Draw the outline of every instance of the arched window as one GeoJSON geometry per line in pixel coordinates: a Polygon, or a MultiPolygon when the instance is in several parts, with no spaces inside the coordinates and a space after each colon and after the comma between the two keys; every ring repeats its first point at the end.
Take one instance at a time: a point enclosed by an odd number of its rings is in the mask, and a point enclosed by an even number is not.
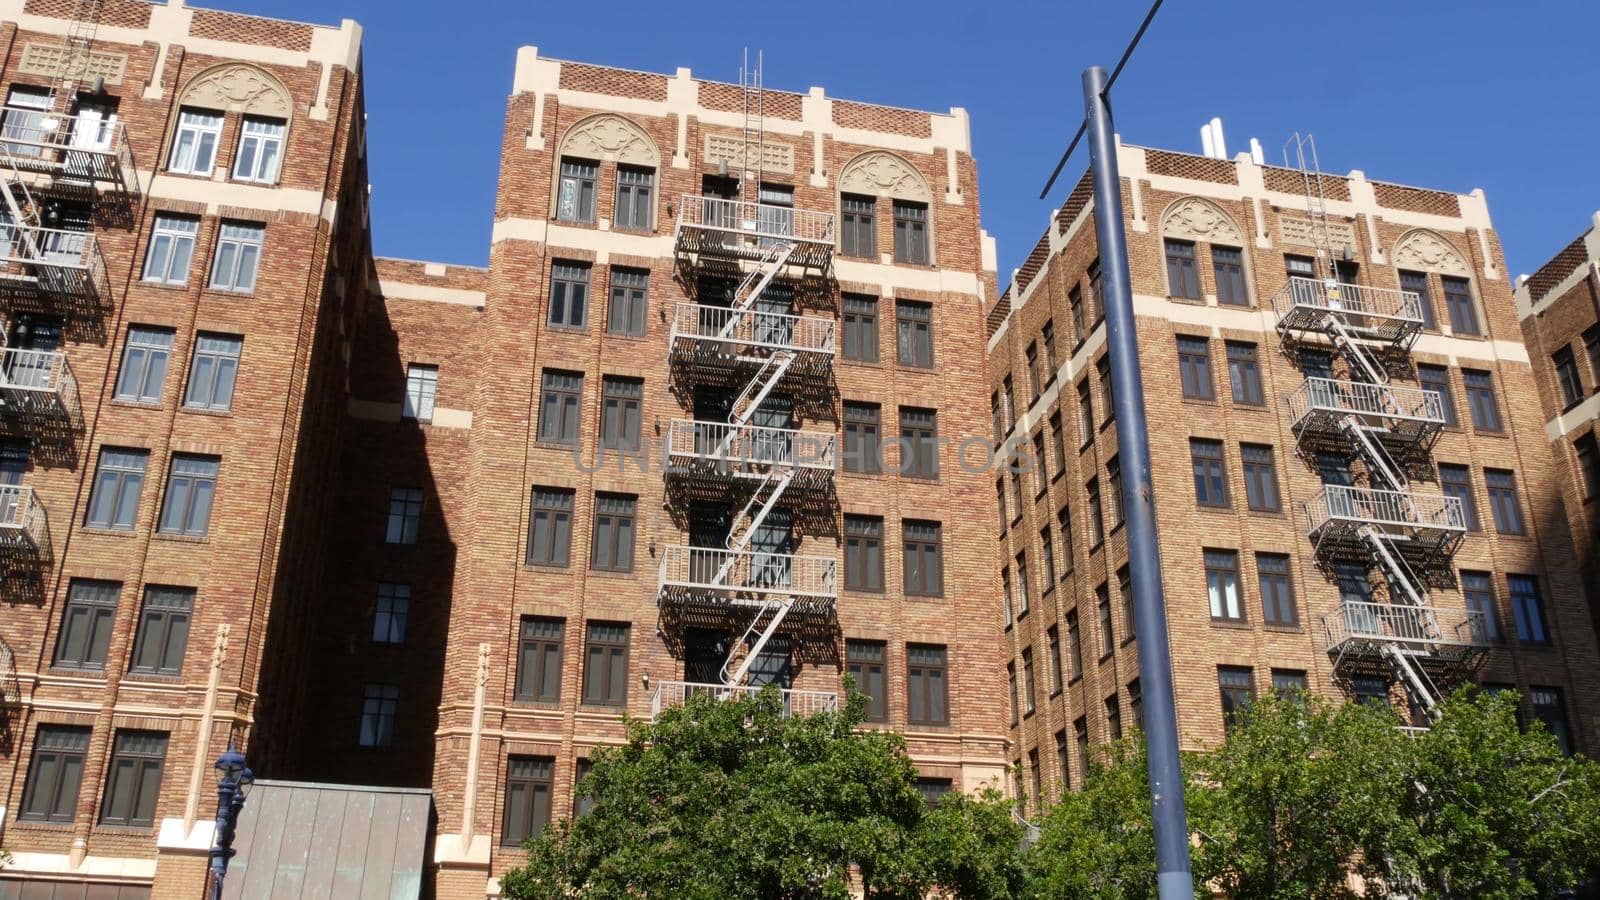
{"type": "Polygon", "coordinates": [[[932,193],[923,175],[904,158],[885,151],[870,151],[853,158],[842,170],[839,179],[840,203],[840,252],[846,256],[874,259],[878,257],[878,226],[882,212],[879,200],[888,200],[893,224],[892,238],[895,262],[925,265],[932,263],[933,255],[930,210],[932,193]]]}
{"type": "Polygon", "coordinates": [[[1198,197],[1186,197],[1172,203],[1163,214],[1160,220],[1169,297],[1198,302],[1204,301],[1209,286],[1220,305],[1249,306],[1251,302],[1243,233],[1231,217],[1211,201],[1198,197]]]}

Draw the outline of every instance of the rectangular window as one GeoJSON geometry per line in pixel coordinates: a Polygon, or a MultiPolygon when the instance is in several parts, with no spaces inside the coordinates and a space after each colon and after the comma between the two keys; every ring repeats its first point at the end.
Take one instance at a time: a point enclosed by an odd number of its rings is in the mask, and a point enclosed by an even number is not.
{"type": "Polygon", "coordinates": [[[1424,391],[1433,391],[1439,394],[1445,426],[1458,427],[1459,422],[1454,403],[1454,397],[1448,369],[1443,366],[1424,364],[1417,364],[1417,370],[1419,385],[1424,391]]]}
{"type": "Polygon", "coordinates": [[[1104,705],[1107,723],[1108,734],[1111,740],[1120,740],[1123,734],[1120,705],[1117,695],[1113,694],[1104,699],[1104,705]]]}
{"type": "Polygon", "coordinates": [[[922,725],[945,725],[949,723],[948,702],[948,673],[946,648],[941,645],[907,644],[907,677],[908,723],[922,725]]]}
{"type": "Polygon", "coordinates": [[[1104,521],[1098,478],[1090,478],[1086,485],[1086,491],[1088,499],[1089,520],[1088,525],[1091,551],[1102,544],[1105,536],[1104,521]]]}
{"type": "Polygon", "coordinates": [[[1230,729],[1236,724],[1238,716],[1254,697],[1253,674],[1251,669],[1246,667],[1218,666],[1218,677],[1222,710],[1225,727],[1230,729]]]}
{"type": "Polygon", "coordinates": [[[1205,573],[1211,617],[1220,621],[1243,622],[1244,617],[1239,588],[1238,553],[1232,550],[1214,550],[1208,549],[1203,551],[1205,573]]]}
{"type": "Polygon", "coordinates": [[[628,572],[633,570],[636,498],[630,495],[597,493],[595,499],[594,522],[591,561],[591,569],[598,571],[628,572]]]}
{"type": "Polygon", "coordinates": [[[647,270],[627,268],[612,268],[610,278],[610,299],[607,318],[607,332],[614,334],[633,336],[644,336],[647,329],[647,298],[649,274],[647,270]]]}
{"type": "Polygon", "coordinates": [[[1534,717],[1544,725],[1546,730],[1554,737],[1559,748],[1563,755],[1571,755],[1574,751],[1570,726],[1563,696],[1560,688],[1550,687],[1530,686],[1530,703],[1534,717]]]}
{"type": "Polygon", "coordinates": [[[1595,390],[1600,392],[1600,324],[1589,327],[1582,334],[1582,339],[1584,343],[1592,378],[1595,385],[1595,390]]]}
{"type": "Polygon", "coordinates": [[[530,526],[526,562],[530,565],[568,567],[570,560],[574,491],[566,489],[534,487],[531,493],[530,526]]]}
{"type": "Polygon", "coordinates": [[[1484,469],[1484,475],[1496,529],[1501,534],[1520,535],[1525,534],[1525,524],[1514,474],[1511,470],[1491,469],[1484,469]]]}
{"type": "Polygon", "coordinates": [[[1289,556],[1281,554],[1257,553],[1256,560],[1263,613],[1263,621],[1270,625],[1293,626],[1299,624],[1292,582],[1289,556]]]}
{"type": "Polygon", "coordinates": [[[239,368],[243,340],[239,336],[205,333],[197,334],[185,400],[186,408],[220,411],[229,411],[239,368]]]}
{"type": "Polygon", "coordinates": [[[586,326],[587,301],[590,281],[591,266],[586,263],[579,263],[558,261],[552,264],[548,319],[549,326],[558,328],[581,329],[586,326]]]}
{"type": "Polygon", "coordinates": [[[1074,721],[1074,728],[1077,762],[1078,768],[1083,778],[1087,776],[1090,764],[1088,727],[1086,717],[1080,717],[1074,721]]]}
{"type": "Polygon", "coordinates": [[[1468,279],[1449,276],[1441,276],[1442,288],[1452,332],[1457,335],[1481,335],[1481,331],[1468,279]]]}
{"type": "Polygon", "coordinates": [[[903,456],[899,473],[915,478],[934,480],[939,477],[937,428],[937,415],[935,410],[901,407],[899,411],[900,425],[900,448],[903,456]]]}
{"type": "Polygon", "coordinates": [[[846,640],[847,672],[855,682],[855,689],[867,697],[866,719],[872,722],[888,722],[885,668],[886,646],[883,642],[846,640]]]}
{"type": "Polygon", "coordinates": [[[880,593],[884,590],[884,572],[882,538],[883,520],[877,517],[846,515],[844,520],[845,540],[845,586],[847,590],[853,590],[880,593]]]}
{"type": "Polygon", "coordinates": [[[168,740],[168,733],[151,731],[117,730],[112,755],[106,774],[106,785],[100,819],[101,824],[126,826],[149,827],[154,825],[157,800],[159,796],[168,740]]]}
{"type": "Polygon", "coordinates": [[[1079,382],[1077,386],[1078,404],[1078,416],[1080,439],[1080,446],[1086,446],[1093,441],[1095,432],[1095,424],[1090,386],[1087,379],[1079,382]]]}
{"type": "Polygon", "coordinates": [[[905,520],[902,525],[903,531],[904,592],[908,595],[925,596],[942,596],[943,587],[942,574],[942,526],[936,522],[905,520]]]}
{"type": "Polygon", "coordinates": [[[1112,655],[1115,645],[1115,633],[1108,585],[1103,583],[1096,588],[1097,610],[1100,644],[1100,660],[1104,660],[1112,655]]]}
{"type": "Polygon", "coordinates": [[[1582,478],[1583,496],[1586,502],[1600,497],[1600,448],[1593,433],[1580,436],[1573,445],[1578,470],[1582,478]]]}
{"type": "Polygon", "coordinates": [[[410,363],[407,368],[406,392],[402,412],[402,418],[425,422],[431,422],[434,409],[438,378],[438,367],[433,365],[410,363]]]}
{"type": "Polygon", "coordinates": [[[1177,339],[1182,394],[1185,398],[1207,400],[1215,399],[1215,394],[1209,352],[1209,340],[1205,338],[1179,335],[1177,339]]]}
{"type": "Polygon", "coordinates": [[[171,329],[132,325],[128,330],[114,397],[119,400],[146,403],[160,403],[174,339],[174,333],[171,329]]]}
{"type": "Polygon", "coordinates": [[[1241,444],[1240,448],[1242,465],[1246,483],[1248,508],[1253,511],[1276,512],[1282,510],[1273,449],[1270,445],[1241,444]]]}
{"type": "Polygon", "coordinates": [[[1563,347],[1551,356],[1557,385],[1561,396],[1564,409],[1569,409],[1583,400],[1583,390],[1575,357],[1570,347],[1563,347]]]}
{"type": "Polygon", "coordinates": [[[1417,294],[1422,320],[1422,326],[1425,330],[1438,331],[1436,315],[1431,299],[1428,286],[1428,276],[1424,273],[1401,270],[1399,274],[1400,287],[1402,291],[1417,294]]]}
{"type": "Polygon", "coordinates": [[[1142,693],[1142,686],[1139,678],[1135,678],[1126,685],[1129,698],[1129,706],[1135,724],[1141,731],[1145,729],[1145,723],[1143,714],[1142,693]]]}
{"type": "Polygon", "coordinates": [[[843,467],[845,471],[866,474],[877,474],[882,472],[882,458],[880,408],[877,404],[847,402],[843,403],[844,433],[844,446],[843,467]]]}
{"type": "Polygon", "coordinates": [[[551,757],[511,756],[508,759],[501,841],[503,847],[520,847],[528,841],[538,837],[549,823],[551,818],[554,761],[551,757]]]}
{"type": "Polygon", "coordinates": [[[1225,343],[1233,401],[1237,404],[1261,406],[1265,403],[1257,344],[1232,340],[1225,343]]]}
{"type": "Polygon", "coordinates": [[[1469,467],[1462,465],[1438,463],[1438,479],[1443,495],[1460,500],[1466,527],[1472,531],[1481,530],[1481,524],[1477,513],[1473,488],[1469,467]]]}
{"type": "Polygon", "coordinates": [[[1093,320],[1096,325],[1104,318],[1104,305],[1102,301],[1101,278],[1101,268],[1098,257],[1091,261],[1086,271],[1088,282],[1088,291],[1087,300],[1093,312],[1093,320]]]}
{"type": "Polygon", "coordinates": [[[1031,392],[1030,397],[1035,400],[1039,397],[1043,386],[1039,364],[1037,341],[1028,343],[1025,353],[1026,368],[1028,372],[1031,392]]]}
{"type": "Polygon", "coordinates": [[[1383,677],[1375,676],[1356,676],[1351,678],[1351,691],[1356,702],[1385,710],[1391,706],[1389,691],[1389,685],[1383,677]]]}
{"type": "Polygon", "coordinates": [[[895,252],[895,262],[927,265],[930,260],[927,230],[928,208],[926,204],[895,200],[893,204],[895,252]]]}
{"type": "Polygon", "coordinates": [[[595,222],[595,201],[598,165],[587,161],[562,158],[561,162],[556,207],[556,218],[561,221],[591,223],[595,222]]]}
{"type": "Polygon", "coordinates": [[[1004,443],[1005,432],[1004,416],[1001,404],[1001,394],[995,390],[991,395],[991,409],[993,440],[993,446],[997,449],[1004,443]]]}
{"type": "Polygon", "coordinates": [[[52,663],[55,667],[97,670],[104,670],[121,585],[117,582],[73,579],[70,583],[52,663]]]}
{"type": "Polygon", "coordinates": [[[1499,432],[1503,429],[1490,371],[1463,369],[1462,374],[1474,428],[1480,431],[1499,432]]]}
{"type": "Polygon", "coordinates": [[[1036,482],[1036,497],[1041,497],[1046,493],[1049,478],[1044,435],[1042,431],[1034,435],[1031,442],[1033,457],[1032,461],[1036,482]]]}
{"type": "Polygon", "coordinates": [[[143,281],[178,286],[186,285],[199,225],[198,218],[168,214],[156,214],[142,276],[143,281]]]}
{"type": "Polygon", "coordinates": [[[587,629],[582,703],[589,705],[625,706],[627,697],[630,626],[625,623],[589,622],[587,629]]]}
{"type": "Polygon", "coordinates": [[[846,194],[841,196],[841,238],[840,251],[842,255],[851,257],[875,259],[877,255],[875,239],[875,221],[876,199],[868,196],[846,194]]]}
{"type": "Polygon", "coordinates": [[[593,811],[596,801],[593,795],[585,792],[585,783],[592,771],[593,765],[588,759],[578,759],[574,779],[573,818],[581,818],[587,816],[593,811]]]}
{"type": "Polygon", "coordinates": [[[1058,629],[1052,625],[1047,632],[1048,640],[1051,693],[1053,695],[1061,692],[1064,686],[1064,679],[1060,641],[1058,629]]]}
{"type": "Polygon", "coordinates": [[[897,359],[900,364],[925,368],[933,366],[932,318],[932,304],[910,301],[896,301],[897,333],[897,359]]]}
{"type": "Polygon", "coordinates": [[[1214,270],[1216,280],[1218,303],[1230,305],[1248,305],[1249,301],[1243,267],[1242,252],[1239,248],[1218,246],[1213,246],[1212,251],[1214,270]]]}
{"type": "Polygon", "coordinates": [[[521,619],[515,687],[515,698],[522,701],[555,703],[560,701],[561,691],[565,620],[558,618],[525,616],[521,619]]]}
{"type": "Polygon", "coordinates": [[[1190,440],[1192,468],[1197,503],[1202,506],[1226,508],[1231,505],[1228,488],[1228,481],[1224,463],[1222,442],[1214,440],[1194,438],[1190,440]]]}
{"type": "Polygon", "coordinates": [[[1109,364],[1109,356],[1103,356],[1096,363],[1096,368],[1103,404],[1104,418],[1101,429],[1114,420],[1116,415],[1114,387],[1109,364]]]}
{"type": "Polygon", "coordinates": [[[1196,300],[1203,299],[1195,262],[1195,247],[1194,242],[1170,239],[1164,241],[1169,293],[1172,297],[1196,300]]]}
{"type": "Polygon", "coordinates": [[[1054,472],[1056,476],[1065,472],[1067,464],[1066,448],[1064,436],[1064,428],[1061,414],[1057,412],[1050,416],[1050,442],[1056,465],[1054,472]]]}
{"type": "Polygon", "coordinates": [[[1131,588],[1131,569],[1125,565],[1116,570],[1118,593],[1125,630],[1125,641],[1133,641],[1137,636],[1136,613],[1133,594],[1131,588]]]}
{"type": "Polygon", "coordinates": [[[386,543],[412,545],[417,543],[423,497],[423,491],[418,488],[396,487],[391,489],[391,494],[386,529],[386,543]]]}
{"type": "Polygon", "coordinates": [[[1496,610],[1496,605],[1490,573],[1461,571],[1460,576],[1461,590],[1465,604],[1469,612],[1480,614],[1482,623],[1482,638],[1492,642],[1499,642],[1501,638],[1499,631],[1496,610]]]}
{"type": "Polygon", "coordinates": [[[374,609],[372,639],[374,643],[398,645],[404,643],[409,614],[411,591],[409,584],[382,582],[378,584],[376,603],[374,609]]]}
{"type": "Polygon", "coordinates": [[[1052,529],[1047,525],[1039,533],[1041,544],[1043,593],[1047,594],[1053,589],[1056,571],[1054,541],[1052,529]]]}
{"type": "Polygon", "coordinates": [[[1035,673],[1032,648],[1025,648],[1022,653],[1023,667],[1023,693],[1025,714],[1031,715],[1036,709],[1035,673]]]}
{"type": "Polygon", "coordinates": [[[1546,628],[1542,605],[1542,599],[1537,579],[1530,575],[1509,574],[1507,580],[1515,624],[1519,640],[1525,643],[1540,644],[1550,644],[1550,636],[1546,628]]]}
{"type": "Polygon", "coordinates": [[[162,533],[204,537],[208,532],[210,515],[214,500],[220,460],[216,457],[178,454],[173,456],[166,489],[165,502],[158,529],[162,533]]]}
{"type": "Polygon", "coordinates": [[[1075,552],[1071,522],[1070,507],[1064,507],[1058,511],[1057,518],[1058,529],[1060,533],[1062,550],[1060,576],[1063,580],[1072,572],[1075,562],[1075,552]]]}
{"type": "Polygon", "coordinates": [[[1316,267],[1313,258],[1299,255],[1285,254],[1285,265],[1286,273],[1289,277],[1314,278],[1316,274],[1316,267]]]}
{"type": "Polygon", "coordinates": [[[915,782],[916,789],[930,808],[936,807],[941,801],[944,795],[948,794],[953,788],[953,780],[949,778],[923,777],[918,777],[915,782]]]}
{"type": "Polygon", "coordinates": [[[168,164],[168,171],[173,173],[209,176],[213,170],[223,125],[223,113],[206,110],[183,108],[180,112],[177,130],[173,142],[168,164]]]}
{"type": "Polygon", "coordinates": [[[1026,615],[1031,610],[1030,581],[1027,567],[1026,552],[1018,554],[1015,558],[1017,577],[1018,616],[1026,615]]]}
{"type": "Polygon", "coordinates": [[[74,821],[91,732],[87,727],[42,724],[38,727],[21,807],[17,810],[17,819],[22,821],[70,824],[74,821]]]}
{"type": "Polygon", "coordinates": [[[1041,330],[1041,339],[1044,350],[1044,383],[1048,384],[1055,379],[1059,363],[1057,354],[1056,337],[1052,319],[1047,319],[1043,324],[1041,330]]]}
{"type": "Polygon", "coordinates": [[[617,171],[617,184],[614,214],[614,224],[616,228],[648,231],[653,228],[653,204],[655,173],[653,169],[619,164],[617,171]]]}
{"type": "Polygon", "coordinates": [[[842,299],[843,353],[844,359],[865,362],[877,362],[879,358],[878,313],[878,299],[867,295],[843,294],[842,299]]]}
{"type": "Polygon", "coordinates": [[[581,397],[584,378],[583,373],[548,370],[543,371],[538,437],[539,442],[566,444],[577,444],[579,434],[581,397]]]}
{"type": "Polygon", "coordinates": [[[358,739],[359,745],[363,747],[380,748],[392,746],[393,741],[400,689],[394,684],[369,683],[364,686],[362,714],[358,739]]]}
{"type": "Polygon", "coordinates": [[[1069,610],[1066,614],[1066,621],[1068,644],[1068,668],[1067,673],[1069,683],[1077,681],[1083,674],[1082,636],[1077,610],[1069,610]]]}
{"type": "Polygon", "coordinates": [[[643,380],[606,375],[602,377],[602,395],[600,449],[627,453],[639,452],[640,447],[643,380]]]}
{"type": "Polygon", "coordinates": [[[1004,478],[1003,477],[995,481],[999,517],[999,532],[1002,536],[1007,529],[1007,525],[1009,521],[1004,478]]]}
{"type": "Polygon", "coordinates": [[[210,289],[250,294],[255,288],[259,264],[263,250],[265,227],[257,224],[227,222],[223,221],[209,282],[210,289]]]}
{"type": "Polygon", "coordinates": [[[100,449],[98,465],[90,498],[86,526],[129,531],[134,529],[148,458],[148,451],[107,447],[100,449]]]}
{"type": "Polygon", "coordinates": [[[1113,528],[1120,526],[1124,520],[1124,494],[1120,466],[1120,455],[1116,455],[1106,462],[1108,484],[1110,491],[1109,501],[1110,519],[1113,528]]]}
{"type": "Polygon", "coordinates": [[[138,624],[130,671],[139,674],[176,676],[181,674],[188,638],[195,592],[193,588],[147,586],[138,624]]]}
{"type": "Polygon", "coordinates": [[[1010,724],[1014,726],[1018,724],[1020,717],[1020,705],[1018,699],[1018,679],[1014,663],[1008,662],[1006,666],[1008,679],[1008,689],[1010,716],[1010,724]]]}
{"type": "Polygon", "coordinates": [[[243,120],[239,148],[235,160],[233,179],[238,180],[271,184],[277,180],[281,164],[286,125],[282,120],[245,116],[243,120]]]}
{"type": "Polygon", "coordinates": [[[1071,780],[1070,776],[1069,753],[1066,731],[1056,731],[1055,738],[1055,745],[1056,763],[1059,774],[1059,792],[1064,793],[1070,789],[1071,780]]]}
{"type": "Polygon", "coordinates": [[[1308,690],[1308,682],[1306,672],[1299,670],[1272,669],[1270,674],[1273,691],[1281,696],[1291,696],[1299,692],[1304,692],[1308,690]]]}
{"type": "Polygon", "coordinates": [[[1075,284],[1069,291],[1069,306],[1072,322],[1074,340],[1076,344],[1080,344],[1087,338],[1087,331],[1084,306],[1081,288],[1075,284]]]}

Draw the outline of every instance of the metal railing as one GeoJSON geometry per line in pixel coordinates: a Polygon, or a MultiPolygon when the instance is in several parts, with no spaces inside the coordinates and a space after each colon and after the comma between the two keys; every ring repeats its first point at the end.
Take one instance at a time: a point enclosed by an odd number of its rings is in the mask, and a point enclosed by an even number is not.
{"type": "Polygon", "coordinates": [[[1486,619],[1484,613],[1471,610],[1347,600],[1342,602],[1335,611],[1323,617],[1329,652],[1337,652],[1349,642],[1387,641],[1418,645],[1446,645],[1460,647],[1485,647],[1489,644],[1486,619]]]}
{"type": "Polygon", "coordinates": [[[681,301],[676,306],[671,333],[674,344],[681,338],[702,341],[713,341],[802,352],[834,354],[836,346],[836,323],[833,319],[814,316],[799,316],[746,309],[740,310],[681,301]]]}
{"type": "MultiPolygon", "coordinates": [[[[710,697],[718,700],[743,698],[757,695],[763,687],[750,685],[731,686],[719,684],[676,681],[656,682],[651,702],[652,718],[660,715],[665,709],[682,704],[692,697],[710,697]]],[[[834,692],[788,689],[781,689],[784,716],[803,716],[821,712],[833,712],[839,710],[839,694],[834,692]]]]}
{"type": "Polygon", "coordinates": [[[120,181],[123,173],[132,171],[132,158],[123,123],[98,116],[59,116],[41,110],[15,106],[0,107],[0,150],[15,168],[57,172],[68,177],[96,180],[120,181]]]}
{"type": "Polygon", "coordinates": [[[4,403],[0,413],[15,407],[30,411],[38,409],[42,406],[53,407],[54,411],[70,415],[76,411],[78,403],[77,384],[66,355],[62,352],[6,348],[0,350],[0,398],[4,403]]]}
{"type": "Polygon", "coordinates": [[[94,235],[86,232],[0,223],[0,283],[14,279],[31,280],[39,290],[53,294],[94,299],[99,298],[107,280],[105,266],[94,235]]]}
{"type": "Polygon", "coordinates": [[[723,549],[671,545],[664,548],[659,568],[659,582],[662,589],[675,588],[772,594],[799,597],[835,599],[838,595],[837,560],[832,557],[812,556],[749,550],[738,551],[723,549]]]}
{"type": "Polygon", "coordinates": [[[832,245],[835,239],[833,214],[740,200],[698,195],[683,195],[678,209],[677,228],[680,234],[686,228],[707,230],[765,240],[787,240],[832,245]]]}
{"type": "Polygon", "coordinates": [[[0,545],[15,548],[19,547],[36,551],[49,545],[47,516],[30,487],[18,485],[0,485],[0,545]]]}
{"type": "Polygon", "coordinates": [[[672,419],[669,428],[669,455],[676,461],[691,459],[726,465],[770,465],[832,470],[835,464],[837,437],[834,433],[683,419],[672,419]]]}
{"type": "Polygon", "coordinates": [[[1325,485],[1321,491],[1304,504],[1310,531],[1313,535],[1334,521],[1408,528],[1466,531],[1465,513],[1460,499],[1439,494],[1394,491],[1339,485],[1325,485]]]}
{"type": "Polygon", "coordinates": [[[1327,279],[1292,276],[1274,298],[1273,307],[1279,318],[1289,317],[1297,308],[1340,313],[1351,327],[1360,328],[1383,324],[1384,320],[1420,325],[1422,318],[1420,297],[1414,292],[1349,284],[1327,279]]]}
{"type": "Polygon", "coordinates": [[[1384,385],[1319,377],[1310,377],[1287,398],[1292,424],[1298,427],[1312,412],[1324,412],[1396,419],[1406,419],[1426,423],[1443,425],[1444,419],[1443,401],[1438,392],[1390,384],[1384,385]]]}

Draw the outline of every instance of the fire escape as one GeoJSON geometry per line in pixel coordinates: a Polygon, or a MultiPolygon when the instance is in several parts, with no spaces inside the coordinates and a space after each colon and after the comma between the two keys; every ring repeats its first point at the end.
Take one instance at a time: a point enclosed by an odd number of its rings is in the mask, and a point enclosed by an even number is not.
{"type": "MultiPolygon", "coordinates": [[[[43,448],[71,446],[83,424],[76,380],[62,346],[63,322],[99,317],[112,300],[105,262],[91,228],[95,223],[125,215],[139,189],[126,136],[98,78],[90,78],[91,51],[100,12],[100,0],[78,0],[62,48],[61,63],[46,91],[17,91],[0,111],[0,294],[8,315],[0,324],[0,430],[43,448]]],[[[7,564],[37,563],[48,555],[50,543],[46,513],[30,488],[13,482],[19,473],[7,473],[13,477],[0,479],[0,548],[7,564]]]]}
{"type": "MultiPolygon", "coordinates": [[[[773,425],[773,409],[784,415],[830,384],[836,344],[835,318],[797,314],[774,299],[788,297],[797,281],[827,278],[835,239],[832,214],[762,202],[760,192],[763,141],[761,67],[741,70],[745,124],[741,168],[735,196],[692,195],[681,197],[675,228],[675,250],[683,279],[696,289],[697,302],[678,302],[672,320],[669,352],[674,390],[694,409],[693,418],[676,418],[669,424],[667,482],[669,498],[681,510],[715,508],[718,522],[699,531],[690,512],[690,544],[665,547],[658,571],[663,620],[673,627],[723,629],[740,637],[717,648],[723,655],[714,675],[703,668],[681,681],[658,682],[652,702],[653,714],[698,693],[724,698],[758,691],[752,668],[780,635],[806,638],[809,626],[831,620],[839,586],[837,557],[792,553],[791,513],[831,498],[837,433],[773,425]]],[[[837,693],[784,690],[785,709],[798,713],[837,708],[837,693]]]]}
{"type": "Polygon", "coordinates": [[[1449,579],[1452,557],[1468,529],[1460,499],[1413,489],[1408,475],[1430,468],[1431,448],[1445,422],[1439,393],[1391,383],[1390,374],[1408,368],[1407,355],[1422,325],[1421,299],[1414,293],[1352,284],[1342,279],[1329,237],[1325,195],[1313,138],[1296,134],[1285,147],[1286,164],[1302,172],[1316,257],[1314,276],[1292,276],[1273,301],[1283,351],[1304,366],[1316,353],[1343,363],[1344,378],[1324,368],[1313,370],[1287,401],[1299,452],[1308,459],[1335,460],[1364,474],[1363,480],[1325,476],[1323,490],[1303,505],[1319,565],[1341,585],[1341,603],[1322,620],[1336,680],[1349,683],[1361,677],[1399,680],[1418,711],[1431,711],[1441,698],[1441,686],[1466,674],[1488,645],[1484,613],[1433,604],[1428,588],[1449,579]],[[1383,588],[1381,603],[1370,595],[1373,573],[1383,588]]]}

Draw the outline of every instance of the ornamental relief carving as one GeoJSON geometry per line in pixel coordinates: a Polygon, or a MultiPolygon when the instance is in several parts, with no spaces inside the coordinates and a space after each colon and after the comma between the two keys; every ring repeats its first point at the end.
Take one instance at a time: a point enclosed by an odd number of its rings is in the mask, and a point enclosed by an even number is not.
{"type": "Polygon", "coordinates": [[[652,167],[658,167],[660,163],[659,153],[654,143],[640,127],[625,118],[611,114],[600,114],[581,120],[570,128],[560,144],[559,154],[652,167]]]}
{"type": "Polygon", "coordinates": [[[107,85],[121,85],[128,59],[125,54],[75,51],[70,54],[65,46],[29,42],[24,45],[19,71],[28,74],[52,78],[63,72],[85,79],[102,78],[107,85]]]}
{"type": "Polygon", "coordinates": [[[844,193],[854,193],[927,202],[931,201],[931,192],[921,173],[900,157],[884,151],[872,151],[857,157],[846,166],[839,178],[839,190],[844,193]]]}
{"type": "Polygon", "coordinates": [[[1393,263],[1396,267],[1403,268],[1435,271],[1453,275],[1470,276],[1470,268],[1458,250],[1435,231],[1415,230],[1402,236],[1395,246],[1393,253],[1393,263]]]}
{"type": "MultiPolygon", "coordinates": [[[[728,162],[730,168],[735,170],[744,168],[745,146],[743,137],[709,133],[705,137],[704,160],[710,163],[728,162]]],[[[792,175],[794,171],[794,148],[789,145],[768,140],[763,142],[760,154],[762,171],[792,175]]]]}
{"type": "Polygon", "coordinates": [[[1243,244],[1242,233],[1229,216],[1215,205],[1201,198],[1191,197],[1177,201],[1168,208],[1160,223],[1163,236],[1184,238],[1216,243],[1243,244]]]}
{"type": "Polygon", "coordinates": [[[179,104],[233,112],[256,114],[287,119],[292,112],[292,99],[286,88],[273,76],[258,67],[242,64],[225,64],[206,70],[194,78],[184,90],[179,104]]]}

